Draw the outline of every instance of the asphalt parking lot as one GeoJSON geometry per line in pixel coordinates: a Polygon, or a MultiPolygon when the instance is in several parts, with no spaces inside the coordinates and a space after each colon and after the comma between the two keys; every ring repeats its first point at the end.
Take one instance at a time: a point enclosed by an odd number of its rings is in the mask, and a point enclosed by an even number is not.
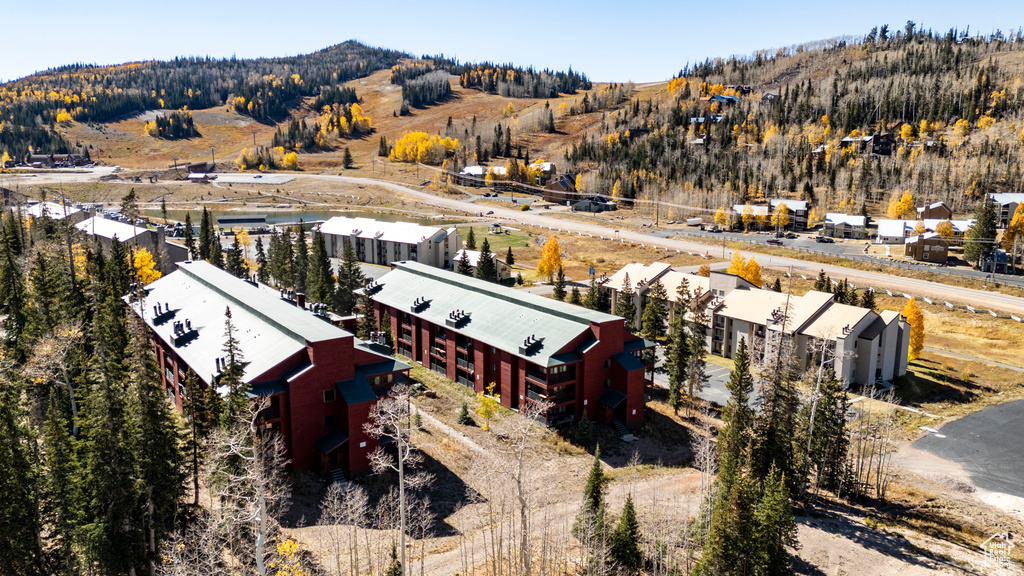
{"type": "MultiPolygon", "coordinates": [[[[703,399],[712,402],[720,406],[725,406],[729,398],[729,392],[727,386],[731,370],[723,367],[708,363],[704,371],[708,376],[708,381],[705,387],[697,396],[703,399]]],[[[668,390],[668,373],[656,373],[654,377],[655,385],[668,390]]],[[[756,386],[749,403],[753,405],[759,395],[756,386]]],[[[659,366],[663,365],[662,349],[658,349],[659,366]]]]}
{"type": "Polygon", "coordinates": [[[974,413],[944,425],[937,434],[930,434],[916,441],[914,446],[951,461],[961,464],[970,473],[975,484],[981,489],[1024,497],[1024,399],[1003,404],[974,413]]]}

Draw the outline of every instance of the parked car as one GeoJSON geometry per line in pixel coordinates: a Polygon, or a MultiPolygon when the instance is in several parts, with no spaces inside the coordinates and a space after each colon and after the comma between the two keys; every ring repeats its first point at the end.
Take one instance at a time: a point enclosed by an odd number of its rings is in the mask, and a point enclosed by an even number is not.
{"type": "Polygon", "coordinates": [[[824,236],[816,236],[814,240],[818,243],[834,243],[834,239],[830,237],[824,236]]]}
{"type": "Polygon", "coordinates": [[[723,231],[722,230],[719,226],[715,225],[707,229],[708,232],[713,233],[720,233],[723,231]]]}
{"type": "Polygon", "coordinates": [[[795,233],[791,232],[785,234],[785,238],[788,239],[795,239],[798,237],[795,233]]]}
{"type": "Polygon", "coordinates": [[[775,238],[769,238],[766,242],[771,245],[775,245],[779,246],[783,245],[783,243],[781,239],[775,238]]]}

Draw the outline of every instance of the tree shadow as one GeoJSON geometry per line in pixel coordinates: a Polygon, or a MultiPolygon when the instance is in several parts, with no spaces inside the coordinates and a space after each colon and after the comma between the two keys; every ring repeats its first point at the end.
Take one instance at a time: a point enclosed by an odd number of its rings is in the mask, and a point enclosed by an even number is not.
{"type": "MultiPolygon", "coordinates": [[[[864,511],[849,504],[832,501],[819,517],[806,516],[796,517],[797,523],[809,526],[843,538],[912,566],[918,566],[931,570],[951,568],[959,572],[981,576],[980,572],[967,570],[962,566],[946,559],[938,557],[929,551],[914,544],[900,535],[881,529],[873,529],[854,520],[859,516],[864,515],[864,511]]],[[[885,506],[887,517],[903,518],[907,514],[916,515],[916,511],[894,504],[885,506]],[[894,506],[902,511],[893,511],[894,506]]],[[[969,543],[951,541],[946,537],[938,536],[943,540],[959,546],[969,546],[969,543]]]]}

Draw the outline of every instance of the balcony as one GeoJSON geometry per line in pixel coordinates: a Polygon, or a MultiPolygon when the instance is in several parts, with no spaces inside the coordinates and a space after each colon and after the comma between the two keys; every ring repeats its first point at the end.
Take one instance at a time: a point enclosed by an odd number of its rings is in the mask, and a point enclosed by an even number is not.
{"type": "Polygon", "coordinates": [[[434,346],[430,346],[430,354],[439,358],[443,360],[446,359],[446,349],[442,347],[434,346]]]}
{"type": "Polygon", "coordinates": [[[456,363],[458,367],[470,371],[468,372],[473,372],[475,367],[474,363],[464,359],[456,358],[456,363]]]}

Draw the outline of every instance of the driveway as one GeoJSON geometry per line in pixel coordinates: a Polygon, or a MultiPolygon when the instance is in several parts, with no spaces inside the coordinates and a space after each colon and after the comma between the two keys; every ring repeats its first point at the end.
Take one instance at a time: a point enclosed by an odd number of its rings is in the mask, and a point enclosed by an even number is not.
{"type": "Polygon", "coordinates": [[[979,488],[1024,498],[1024,444],[1024,399],[992,407],[969,415],[944,425],[939,430],[940,434],[931,434],[914,442],[914,447],[925,450],[940,457],[963,465],[979,488]]]}
{"type": "MultiPolygon", "coordinates": [[[[702,399],[724,407],[728,401],[730,395],[727,384],[732,370],[708,363],[705,369],[705,374],[709,377],[704,389],[696,395],[702,399]]],[[[659,372],[654,375],[654,385],[667,390],[669,386],[669,378],[667,373],[659,372]]],[[[748,405],[754,406],[758,397],[758,391],[755,387],[748,405]]],[[[659,348],[657,353],[659,367],[664,366],[663,350],[659,348]]]]}

